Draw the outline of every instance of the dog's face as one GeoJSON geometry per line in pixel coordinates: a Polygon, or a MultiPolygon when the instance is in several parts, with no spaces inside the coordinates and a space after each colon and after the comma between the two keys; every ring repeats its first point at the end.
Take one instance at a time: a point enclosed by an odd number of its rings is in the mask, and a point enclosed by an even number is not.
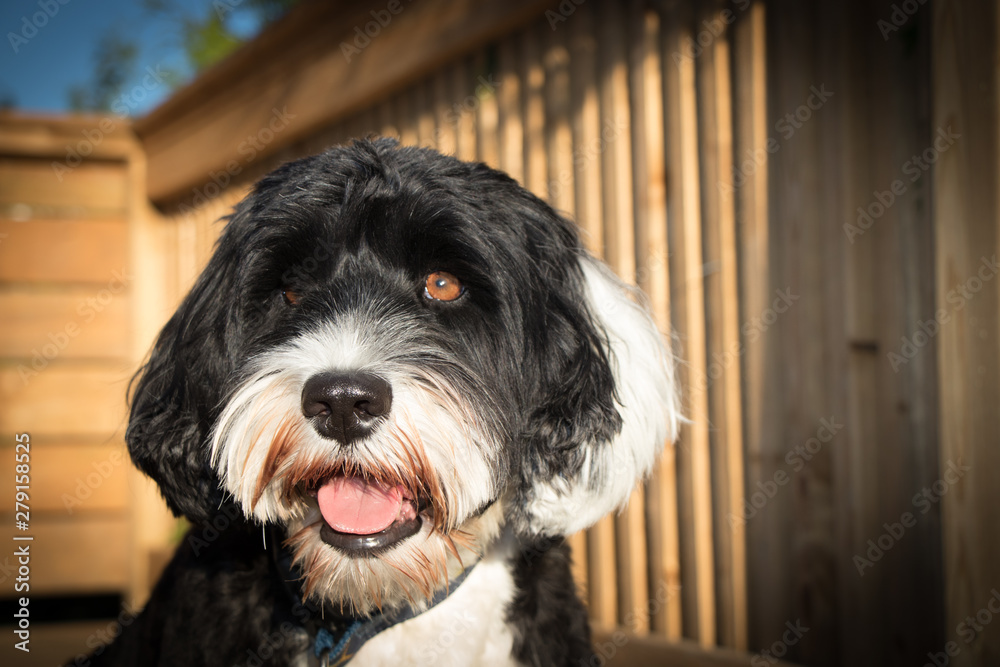
{"type": "Polygon", "coordinates": [[[162,333],[136,387],[127,439],[135,462],[158,482],[171,508],[201,523],[224,502],[234,502],[249,520],[283,525],[308,596],[359,611],[426,599],[486,550],[504,528],[520,536],[563,535],[585,527],[624,502],[638,479],[650,469],[663,442],[673,436],[677,414],[671,362],[649,317],[611,274],[584,253],[572,226],[500,172],[386,140],[359,143],[286,165],[261,181],[231,217],[208,266],[162,333]]]}

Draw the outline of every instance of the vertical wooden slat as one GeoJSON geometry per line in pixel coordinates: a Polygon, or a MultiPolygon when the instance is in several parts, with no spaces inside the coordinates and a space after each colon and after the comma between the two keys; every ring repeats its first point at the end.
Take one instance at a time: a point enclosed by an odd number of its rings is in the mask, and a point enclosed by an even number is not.
{"type": "Polygon", "coordinates": [[[499,96],[499,128],[500,132],[499,153],[499,167],[520,183],[524,184],[524,159],[523,155],[524,139],[522,108],[522,84],[519,65],[520,57],[520,35],[512,35],[504,39],[499,46],[500,87],[499,96]]]}
{"type": "MultiPolygon", "coordinates": [[[[667,242],[667,216],[662,73],[660,46],[660,16],[647,10],[645,1],[635,0],[629,6],[629,32],[632,103],[633,185],[637,243],[637,283],[647,296],[657,325],[671,345],[670,315],[669,249],[667,242]]],[[[675,454],[672,443],[668,443],[646,487],[646,513],[650,606],[650,629],[671,638],[679,638],[681,631],[681,609],[675,454]]]]}
{"type": "Polygon", "coordinates": [[[548,159],[547,181],[544,195],[555,209],[575,219],[575,187],[573,168],[573,139],[570,121],[572,110],[570,83],[570,59],[567,30],[550,30],[545,43],[544,64],[544,77],[546,84],[544,88],[545,142],[548,159]]]}
{"type": "Polygon", "coordinates": [[[434,112],[432,81],[424,81],[415,85],[413,89],[413,105],[412,112],[414,116],[417,143],[421,146],[437,148],[437,137],[434,112]]]}
{"type": "Polygon", "coordinates": [[[541,50],[546,36],[542,31],[551,32],[545,23],[537,23],[526,30],[526,35],[521,44],[521,79],[523,83],[523,128],[524,186],[536,195],[543,198],[547,197],[547,165],[545,145],[545,106],[544,89],[546,84],[544,66],[541,50]]]}
{"type": "MultiPolygon", "coordinates": [[[[611,267],[627,282],[634,282],[636,265],[630,129],[631,125],[624,17],[618,6],[611,3],[601,3],[599,10],[599,99],[601,123],[602,181],[605,220],[610,222],[605,228],[606,258],[611,267]]],[[[640,633],[648,630],[648,579],[646,554],[644,493],[640,487],[633,491],[627,506],[617,519],[619,622],[640,633]]]]}
{"type": "Polygon", "coordinates": [[[396,115],[396,123],[398,130],[401,144],[406,146],[417,145],[418,142],[416,124],[415,120],[416,112],[413,102],[414,96],[411,88],[397,94],[394,103],[394,107],[396,115]]]}
{"type": "MultiPolygon", "coordinates": [[[[733,198],[736,209],[739,254],[740,321],[745,322],[765,311],[770,304],[768,202],[768,133],[765,10],[764,2],[756,1],[736,21],[733,32],[735,113],[734,140],[737,179],[722,173],[722,183],[732,189],[723,191],[733,198]]],[[[745,336],[740,332],[740,365],[742,384],[743,425],[745,478],[756,480],[764,479],[761,467],[765,433],[764,400],[770,390],[773,374],[766,371],[766,338],[745,336]]],[[[744,543],[748,539],[741,498],[737,498],[739,504],[734,513],[725,517],[727,525],[741,525],[744,543]]],[[[744,621],[744,640],[749,644],[752,615],[744,621]]],[[[755,607],[761,599],[755,598],[755,607]]],[[[749,595],[750,581],[746,585],[749,595]]]]}
{"type": "Polygon", "coordinates": [[[496,53],[496,47],[490,47],[487,51],[477,55],[474,62],[474,69],[478,77],[480,73],[486,76],[488,82],[496,81],[497,90],[482,90],[478,95],[478,106],[476,116],[477,150],[477,159],[493,167],[499,167],[500,140],[499,127],[499,95],[504,86],[504,81],[497,70],[495,59],[490,56],[496,53]]]}
{"type": "Polygon", "coordinates": [[[476,159],[476,141],[475,112],[479,104],[478,92],[482,84],[476,79],[470,67],[471,61],[464,58],[452,67],[450,81],[451,101],[450,106],[445,113],[447,122],[453,125],[456,138],[456,157],[463,160],[471,161],[476,159]]]}
{"type": "MultiPolygon", "coordinates": [[[[586,4],[578,7],[567,27],[570,31],[570,86],[572,117],[573,153],[575,192],[575,212],[583,240],[588,250],[601,258],[604,250],[600,152],[596,149],[600,146],[600,116],[596,81],[597,63],[597,41],[594,35],[595,20],[593,6],[586,4]]],[[[599,521],[587,534],[588,556],[589,607],[592,619],[603,626],[612,627],[617,624],[618,614],[614,528],[614,519],[609,516],[599,521]]]]}
{"type": "Polygon", "coordinates": [[[378,132],[381,136],[399,138],[399,132],[396,119],[394,107],[391,100],[386,100],[379,104],[375,112],[378,132]]]}
{"type": "MultiPolygon", "coordinates": [[[[840,144],[836,105],[831,105],[794,124],[794,134],[782,133],[780,150],[773,156],[771,221],[773,237],[780,243],[774,257],[776,287],[802,297],[761,335],[778,337],[783,363],[780,370],[784,393],[779,395],[784,405],[774,408],[780,436],[770,441],[771,470],[765,470],[764,484],[776,484],[773,474],[790,474],[784,458],[815,436],[821,420],[845,412],[844,395],[829,379],[835,368],[843,368],[847,363],[842,314],[845,304],[843,281],[831,278],[841,273],[845,241],[841,232],[840,201],[836,195],[840,144]]],[[[784,552],[776,558],[777,596],[767,607],[771,615],[763,642],[773,643],[788,622],[801,621],[812,630],[788,652],[791,659],[832,666],[840,660],[836,621],[838,600],[833,514],[833,445],[819,447],[788,485],[753,518],[754,529],[766,525],[784,552]]],[[[769,43],[769,59],[775,69],[769,98],[780,117],[807,102],[811,87],[828,74],[819,64],[826,27],[818,20],[819,6],[788,2],[771,5],[769,35],[781,35],[769,43]]]]}
{"type": "Polygon", "coordinates": [[[600,125],[596,78],[596,58],[597,42],[594,36],[594,20],[591,6],[580,6],[574,21],[568,26],[571,32],[570,44],[571,54],[571,108],[572,118],[574,175],[577,186],[575,190],[575,212],[584,242],[589,250],[598,257],[602,257],[604,249],[602,207],[599,163],[595,161],[594,148],[600,145],[600,125]]]}
{"type": "MultiPolygon", "coordinates": [[[[128,162],[130,270],[133,276],[131,308],[131,355],[136,367],[144,360],[155,338],[158,326],[165,321],[170,301],[167,284],[170,274],[165,259],[171,255],[171,247],[163,243],[164,221],[161,215],[150,207],[145,197],[146,168],[145,153],[137,147],[128,162]]],[[[131,523],[132,567],[128,604],[138,606],[144,605],[152,589],[151,553],[166,545],[173,520],[153,482],[133,466],[128,465],[130,496],[128,503],[131,523]]]]}
{"type": "Polygon", "coordinates": [[[455,72],[460,72],[462,67],[453,65],[440,69],[433,77],[432,87],[433,91],[433,113],[435,124],[435,142],[438,150],[445,155],[455,155],[457,151],[457,130],[453,108],[454,102],[450,84],[455,72]]]}
{"type": "Polygon", "coordinates": [[[960,135],[935,164],[934,178],[935,192],[934,206],[938,308],[953,309],[951,321],[941,326],[939,352],[942,475],[951,466],[968,466],[958,488],[943,497],[947,629],[955,628],[968,617],[979,615],[978,625],[984,629],[970,645],[953,636],[964,647],[953,663],[959,667],[984,666],[995,663],[1000,651],[1000,631],[982,624],[987,603],[1000,587],[1000,533],[997,529],[1000,487],[995,480],[1000,466],[1000,412],[997,407],[1000,390],[1000,278],[997,274],[996,257],[1000,255],[1000,168],[997,157],[1000,150],[1000,86],[997,69],[1000,12],[994,2],[975,0],[960,2],[946,0],[933,5],[933,126],[960,135]]]}
{"type": "MultiPolygon", "coordinates": [[[[720,32],[697,60],[696,69],[699,79],[701,150],[705,278],[709,367],[699,381],[708,386],[714,497],[715,577],[717,609],[718,643],[727,647],[746,648],[746,584],[744,523],[730,521],[729,517],[740,514],[744,497],[742,422],[740,367],[731,357],[740,348],[734,201],[720,185],[732,176],[733,158],[731,80],[729,66],[730,48],[729,35],[720,27],[720,32]]],[[[719,2],[708,2],[700,15],[699,25],[726,26],[719,2]]]]}
{"type": "Polygon", "coordinates": [[[671,279],[672,323],[682,339],[682,355],[686,362],[680,369],[680,383],[688,391],[685,409],[690,422],[683,425],[677,447],[680,559],[682,576],[683,634],[707,646],[716,642],[714,575],[707,394],[704,387],[692,381],[706,370],[704,292],[702,254],[700,189],[699,185],[698,124],[694,61],[685,55],[692,52],[691,16],[684,5],[666,3],[664,14],[664,93],[667,121],[666,127],[669,241],[672,250],[671,279]]]}

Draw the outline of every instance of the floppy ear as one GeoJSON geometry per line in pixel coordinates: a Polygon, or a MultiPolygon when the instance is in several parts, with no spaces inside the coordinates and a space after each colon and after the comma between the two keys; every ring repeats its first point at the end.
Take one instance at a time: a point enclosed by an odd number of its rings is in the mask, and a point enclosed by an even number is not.
{"type": "Polygon", "coordinates": [[[578,260],[583,277],[584,320],[576,325],[576,336],[583,339],[584,353],[564,371],[572,376],[556,397],[563,409],[548,411],[546,418],[576,419],[577,429],[553,423],[545,431],[552,440],[544,446],[544,457],[555,457],[534,472],[524,506],[528,530],[533,534],[566,535],[593,525],[602,516],[625,505],[635,485],[650,472],[665,443],[675,438],[680,417],[679,398],[674,382],[673,359],[643,302],[643,295],[620,280],[607,267],[586,254],[578,260]],[[593,338],[599,348],[585,342],[593,338]],[[574,414],[565,414],[570,405],[574,414]],[[581,424],[587,432],[579,433],[581,424]]]}
{"type": "Polygon", "coordinates": [[[216,410],[221,398],[219,394],[231,370],[225,344],[227,333],[230,329],[232,277],[218,249],[210,263],[159,335],[147,363],[132,380],[130,402],[130,417],[125,439],[136,467],[154,479],[173,513],[187,516],[194,523],[206,522],[217,513],[224,501],[218,477],[210,465],[208,439],[216,410]]]}

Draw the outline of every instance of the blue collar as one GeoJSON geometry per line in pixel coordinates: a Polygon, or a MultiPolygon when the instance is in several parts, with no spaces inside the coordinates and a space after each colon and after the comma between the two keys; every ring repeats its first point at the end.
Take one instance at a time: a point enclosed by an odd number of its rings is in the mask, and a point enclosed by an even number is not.
{"type": "MultiPolygon", "coordinates": [[[[313,643],[313,652],[320,662],[321,667],[331,667],[345,665],[357,654],[362,645],[379,633],[395,625],[411,619],[420,613],[408,605],[404,605],[400,609],[368,617],[350,618],[320,628],[313,643]]],[[[436,593],[425,611],[439,604],[461,585],[475,566],[475,563],[450,582],[448,586],[436,593]]]]}
{"type": "MultiPolygon", "coordinates": [[[[292,554],[282,547],[283,536],[281,530],[273,527],[268,538],[273,559],[286,589],[294,603],[304,604],[312,617],[305,628],[310,636],[312,649],[310,657],[317,659],[320,667],[331,667],[347,665],[365,643],[381,632],[393,626],[411,619],[422,613],[405,604],[398,609],[367,616],[343,616],[335,614],[323,614],[321,610],[311,603],[305,602],[299,583],[302,578],[292,567],[292,554]],[[315,631],[310,631],[309,626],[316,627],[315,631]]],[[[474,567],[473,563],[435,594],[424,611],[429,610],[444,600],[464,582],[474,567]]]]}

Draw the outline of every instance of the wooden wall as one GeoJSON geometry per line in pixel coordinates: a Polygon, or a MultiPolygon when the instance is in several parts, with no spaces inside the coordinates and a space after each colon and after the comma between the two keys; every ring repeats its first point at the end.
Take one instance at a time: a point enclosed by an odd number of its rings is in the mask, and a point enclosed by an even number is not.
{"type": "Polygon", "coordinates": [[[12,504],[3,508],[3,526],[9,542],[12,533],[34,536],[31,595],[119,593],[129,600],[142,599],[146,589],[145,559],[136,551],[145,501],[157,505],[132,467],[123,443],[126,385],[137,361],[133,325],[133,306],[137,290],[131,241],[139,207],[145,206],[141,150],[128,126],[83,119],[75,121],[0,117],[0,307],[4,320],[0,333],[0,428],[5,434],[0,465],[3,479],[14,479],[14,433],[28,432],[31,442],[29,531],[15,531],[12,504]]]}

